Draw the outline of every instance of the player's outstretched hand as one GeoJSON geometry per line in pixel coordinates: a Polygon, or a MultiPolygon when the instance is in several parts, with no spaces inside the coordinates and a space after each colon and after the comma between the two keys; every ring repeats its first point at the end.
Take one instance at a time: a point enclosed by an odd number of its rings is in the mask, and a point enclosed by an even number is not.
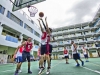
{"type": "Polygon", "coordinates": [[[47,19],[47,17],[45,17],[45,22],[47,19]]]}

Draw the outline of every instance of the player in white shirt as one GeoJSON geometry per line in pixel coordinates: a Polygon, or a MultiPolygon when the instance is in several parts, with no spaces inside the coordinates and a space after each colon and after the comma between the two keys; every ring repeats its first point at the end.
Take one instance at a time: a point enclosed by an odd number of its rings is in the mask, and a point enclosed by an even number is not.
{"type": "Polygon", "coordinates": [[[82,66],[84,66],[84,63],[80,57],[79,52],[78,54],[77,45],[73,42],[75,41],[71,41],[72,46],[71,47],[73,58],[75,60],[77,64],[76,66],[80,66],[79,62],[78,61],[79,59],[82,63],[82,66]]]}
{"type": "MultiPolygon", "coordinates": [[[[24,46],[20,46],[22,45],[18,46],[16,50],[15,51],[14,55],[16,55],[17,61],[17,67],[14,75],[18,75],[19,74],[17,73],[22,71],[20,69],[23,61],[22,58],[22,53],[24,49],[24,46]]],[[[23,43],[23,42],[22,41],[22,43],[23,43]]]]}
{"type": "Polygon", "coordinates": [[[84,56],[86,60],[86,62],[90,62],[88,60],[88,51],[87,50],[83,45],[82,49],[84,56]]]}

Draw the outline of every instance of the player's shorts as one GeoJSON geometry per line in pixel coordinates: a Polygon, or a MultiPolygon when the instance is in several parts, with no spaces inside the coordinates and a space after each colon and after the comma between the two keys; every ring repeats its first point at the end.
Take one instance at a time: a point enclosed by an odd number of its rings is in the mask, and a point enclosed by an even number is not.
{"type": "Polygon", "coordinates": [[[84,57],[87,58],[88,58],[88,54],[84,54],[84,57]]]}
{"type": "Polygon", "coordinates": [[[30,62],[30,52],[23,51],[22,54],[22,58],[23,62],[25,62],[27,58],[28,62],[30,62]]]}
{"type": "Polygon", "coordinates": [[[23,56],[18,56],[17,59],[17,63],[23,62],[22,57],[23,56]]]}
{"type": "Polygon", "coordinates": [[[65,56],[65,58],[69,59],[69,56],[65,56]]]}
{"type": "Polygon", "coordinates": [[[73,59],[76,60],[80,59],[80,54],[78,53],[74,54],[73,55],[73,59]]]}
{"type": "Polygon", "coordinates": [[[46,45],[41,45],[41,55],[48,54],[48,52],[49,51],[50,54],[51,52],[52,54],[52,45],[49,44],[49,49],[50,50],[47,50],[47,45],[45,44],[46,45]]]}

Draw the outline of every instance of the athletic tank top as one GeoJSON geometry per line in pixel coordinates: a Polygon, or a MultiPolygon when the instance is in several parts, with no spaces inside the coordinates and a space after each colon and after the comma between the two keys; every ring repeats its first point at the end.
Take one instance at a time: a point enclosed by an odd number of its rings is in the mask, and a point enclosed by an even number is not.
{"type": "Polygon", "coordinates": [[[32,47],[32,42],[28,43],[30,42],[26,42],[26,43],[24,51],[29,52],[31,51],[32,47]]]}
{"type": "Polygon", "coordinates": [[[72,43],[71,50],[72,50],[72,54],[75,54],[78,53],[78,50],[75,50],[74,45],[72,43]],[[75,51],[74,51],[75,50],[75,51]]]}
{"type": "Polygon", "coordinates": [[[83,48],[83,54],[87,54],[87,52],[85,48],[83,48]]]}
{"type": "Polygon", "coordinates": [[[22,48],[21,46],[17,52],[16,57],[21,56],[22,56],[22,53],[24,49],[24,45],[22,48]]]}
{"type": "Polygon", "coordinates": [[[46,33],[48,32],[43,32],[42,34],[41,41],[42,45],[44,45],[48,43],[49,45],[51,40],[52,35],[50,33],[50,35],[46,33]]]}
{"type": "Polygon", "coordinates": [[[64,50],[64,56],[68,56],[68,51],[66,50],[64,50]]]}
{"type": "Polygon", "coordinates": [[[42,45],[46,44],[47,38],[47,32],[43,32],[42,34],[41,41],[42,45]]]}
{"type": "Polygon", "coordinates": [[[64,50],[64,54],[67,54],[69,52],[66,50],[64,50]]]}

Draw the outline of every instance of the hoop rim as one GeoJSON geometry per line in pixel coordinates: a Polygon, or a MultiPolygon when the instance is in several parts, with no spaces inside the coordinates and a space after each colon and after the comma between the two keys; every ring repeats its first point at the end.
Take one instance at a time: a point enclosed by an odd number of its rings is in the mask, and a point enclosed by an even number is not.
{"type": "MultiPolygon", "coordinates": [[[[29,12],[31,17],[32,17],[36,16],[35,15],[38,11],[38,9],[34,6],[28,6],[27,5],[28,9],[29,12]],[[36,10],[37,11],[32,13],[29,9],[31,7],[32,7],[36,9],[36,10]],[[34,15],[35,16],[33,16],[33,15],[34,15]]],[[[34,11],[34,10],[33,9],[33,11],[34,11]]]]}

